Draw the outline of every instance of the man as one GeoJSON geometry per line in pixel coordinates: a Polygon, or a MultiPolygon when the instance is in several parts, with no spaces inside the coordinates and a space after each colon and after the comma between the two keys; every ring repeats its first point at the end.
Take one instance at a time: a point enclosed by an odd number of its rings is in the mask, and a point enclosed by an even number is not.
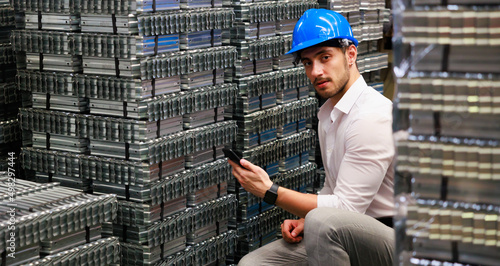
{"type": "Polygon", "coordinates": [[[240,162],[244,168],[230,161],[233,168],[233,174],[247,191],[300,217],[300,220],[286,220],[282,225],[283,238],[248,254],[240,261],[241,265],[391,265],[393,260],[394,230],[390,227],[394,213],[393,192],[393,169],[394,147],[392,135],[392,103],[366,84],[356,65],[358,41],[353,37],[351,28],[346,19],[336,12],[322,9],[312,9],[305,12],[296,24],[293,34],[292,49],[287,53],[293,53],[304,66],[307,75],[319,95],[327,100],[318,113],[319,122],[318,133],[326,177],[324,187],[318,195],[300,193],[275,185],[264,170],[243,159],[240,162]]]}

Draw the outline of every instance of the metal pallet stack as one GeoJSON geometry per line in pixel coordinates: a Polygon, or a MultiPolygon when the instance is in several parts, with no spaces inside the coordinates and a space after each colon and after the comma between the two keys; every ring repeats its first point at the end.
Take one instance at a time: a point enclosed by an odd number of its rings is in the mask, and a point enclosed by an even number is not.
{"type": "Polygon", "coordinates": [[[118,217],[115,223],[106,224],[102,234],[119,237],[122,247],[122,265],[152,265],[164,260],[194,260],[203,264],[221,263],[234,248],[235,232],[228,232],[228,222],[236,210],[236,196],[227,195],[227,180],[231,178],[230,167],[223,157],[222,148],[236,139],[236,121],[224,121],[225,108],[235,103],[237,88],[235,84],[224,83],[224,69],[233,66],[236,58],[236,47],[222,46],[222,30],[232,27],[234,12],[229,8],[223,8],[221,1],[158,0],[152,1],[74,0],[76,1],[23,0],[14,2],[16,10],[24,15],[25,29],[15,30],[11,39],[18,58],[17,88],[32,93],[32,108],[20,109],[20,123],[25,135],[22,152],[22,166],[33,173],[39,182],[58,181],[63,185],[99,194],[112,193],[119,197],[118,217]]]}
{"type": "MultiPolygon", "coordinates": [[[[273,181],[288,188],[303,191],[312,183],[315,176],[316,165],[309,162],[309,153],[316,143],[316,134],[310,129],[310,118],[316,115],[318,100],[309,97],[309,82],[302,67],[294,67],[292,55],[284,55],[291,47],[292,34],[295,24],[306,9],[318,7],[316,1],[231,1],[224,1],[225,6],[234,8],[235,14],[234,28],[222,32],[231,41],[227,44],[237,47],[238,55],[235,66],[232,70],[226,69],[226,79],[239,85],[236,103],[233,109],[233,115],[238,124],[237,140],[233,148],[244,158],[265,169],[273,181]]],[[[281,209],[263,202],[243,189],[235,180],[230,186],[231,193],[236,194],[239,203],[237,219],[234,225],[238,231],[238,247],[234,258],[229,262],[236,262],[247,253],[276,239],[279,232],[279,225],[287,214],[281,209]]]]}
{"type": "Polygon", "coordinates": [[[379,92],[383,93],[383,81],[380,76],[380,70],[388,67],[388,54],[379,52],[379,48],[378,41],[383,38],[383,24],[389,21],[390,10],[385,8],[385,0],[319,0],[320,7],[336,11],[342,14],[349,22],[352,28],[354,36],[359,42],[357,64],[359,70],[367,83],[379,92]]]}
{"type": "Polygon", "coordinates": [[[481,265],[497,265],[500,258],[500,198],[498,192],[500,185],[500,130],[499,125],[500,103],[500,6],[498,1],[478,0],[447,1],[447,6],[441,1],[393,1],[395,24],[395,67],[394,72],[397,76],[398,108],[409,112],[410,138],[398,143],[398,156],[397,175],[399,184],[397,201],[400,218],[397,224],[400,265],[452,265],[466,264],[481,265]]]}
{"type": "Polygon", "coordinates": [[[96,195],[86,194],[79,191],[62,187],[57,183],[41,184],[18,179],[12,176],[10,172],[0,172],[0,249],[2,253],[1,260],[2,265],[19,265],[29,263],[33,265],[57,265],[62,264],[79,265],[83,263],[95,265],[120,265],[120,246],[117,237],[101,238],[102,224],[116,219],[118,203],[115,195],[96,195]]]}
{"type": "Polygon", "coordinates": [[[15,58],[10,40],[11,31],[14,30],[16,25],[14,9],[10,6],[9,1],[2,0],[0,3],[0,148],[0,170],[7,171],[9,160],[9,153],[16,153],[12,156],[17,162],[17,156],[19,152],[21,133],[19,128],[19,124],[16,118],[18,109],[21,105],[21,94],[15,88],[14,78],[16,71],[15,58]]]}

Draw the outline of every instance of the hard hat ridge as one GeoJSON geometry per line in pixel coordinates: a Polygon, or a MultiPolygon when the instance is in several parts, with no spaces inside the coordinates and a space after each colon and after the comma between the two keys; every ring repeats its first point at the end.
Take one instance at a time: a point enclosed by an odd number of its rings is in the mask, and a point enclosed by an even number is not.
{"type": "Polygon", "coordinates": [[[323,9],[309,9],[304,13],[295,26],[293,33],[292,49],[285,54],[290,54],[313,46],[332,39],[346,39],[351,40],[356,47],[359,43],[354,37],[350,26],[347,20],[340,14],[334,11],[323,9]]]}

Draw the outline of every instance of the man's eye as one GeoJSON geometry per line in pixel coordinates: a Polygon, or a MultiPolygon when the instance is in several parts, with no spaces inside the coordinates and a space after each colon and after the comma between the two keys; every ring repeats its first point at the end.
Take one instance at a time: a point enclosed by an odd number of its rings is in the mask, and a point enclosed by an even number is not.
{"type": "Polygon", "coordinates": [[[305,66],[309,66],[312,64],[309,62],[303,62],[303,65],[305,66]]]}
{"type": "Polygon", "coordinates": [[[330,56],[323,56],[324,61],[325,60],[329,59],[330,56]]]}

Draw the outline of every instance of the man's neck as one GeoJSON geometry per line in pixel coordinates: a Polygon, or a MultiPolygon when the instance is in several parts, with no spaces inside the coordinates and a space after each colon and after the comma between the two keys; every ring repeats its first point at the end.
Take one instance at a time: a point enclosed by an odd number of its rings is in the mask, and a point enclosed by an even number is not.
{"type": "Polygon", "coordinates": [[[344,95],[358,79],[360,76],[359,70],[358,70],[356,66],[353,66],[350,70],[350,75],[349,80],[346,84],[343,91],[342,91],[330,98],[330,100],[334,106],[339,102],[344,95]]]}

